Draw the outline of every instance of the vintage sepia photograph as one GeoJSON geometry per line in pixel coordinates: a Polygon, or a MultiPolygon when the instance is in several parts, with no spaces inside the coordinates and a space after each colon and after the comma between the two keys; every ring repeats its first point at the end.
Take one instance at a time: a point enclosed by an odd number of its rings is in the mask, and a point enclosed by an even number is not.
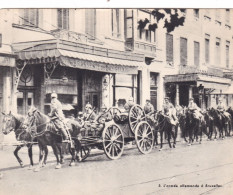
{"type": "Polygon", "coordinates": [[[162,194],[166,195],[215,194],[233,194],[233,28],[233,9],[220,8],[59,8],[0,8],[0,195],[39,195],[50,194],[63,195],[67,194],[110,195],[135,195],[162,194]]]}

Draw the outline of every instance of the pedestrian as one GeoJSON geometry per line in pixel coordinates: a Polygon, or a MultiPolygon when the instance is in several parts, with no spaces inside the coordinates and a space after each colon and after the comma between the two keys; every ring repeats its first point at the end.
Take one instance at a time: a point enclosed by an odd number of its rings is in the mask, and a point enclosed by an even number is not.
{"type": "Polygon", "coordinates": [[[55,126],[60,132],[63,136],[64,141],[71,141],[69,138],[67,130],[65,126],[63,110],[62,112],[62,106],[61,102],[57,99],[57,95],[54,91],[51,95],[51,103],[50,107],[51,111],[50,111],[49,115],[51,118],[51,119],[55,125],[55,126]]]}

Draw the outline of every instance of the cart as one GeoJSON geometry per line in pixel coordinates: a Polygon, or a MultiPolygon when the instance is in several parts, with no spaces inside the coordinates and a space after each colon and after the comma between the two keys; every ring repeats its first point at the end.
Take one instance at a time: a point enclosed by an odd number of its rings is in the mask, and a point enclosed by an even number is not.
{"type": "Polygon", "coordinates": [[[101,124],[102,129],[99,129],[100,122],[100,118],[97,119],[97,125],[90,130],[84,129],[85,133],[81,132],[82,135],[80,139],[81,145],[81,154],[82,160],[85,160],[89,155],[92,148],[97,148],[103,150],[108,158],[114,160],[120,158],[124,150],[125,144],[131,142],[136,143],[138,149],[141,153],[146,154],[150,153],[153,147],[154,139],[152,128],[146,120],[145,114],[143,110],[140,106],[136,104],[130,108],[129,113],[122,112],[116,107],[109,108],[105,113],[112,117],[101,124]]]}

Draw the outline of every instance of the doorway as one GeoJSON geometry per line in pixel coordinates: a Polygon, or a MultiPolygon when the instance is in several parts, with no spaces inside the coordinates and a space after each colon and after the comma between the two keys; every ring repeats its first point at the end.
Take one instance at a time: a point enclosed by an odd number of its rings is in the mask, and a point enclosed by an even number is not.
{"type": "Polygon", "coordinates": [[[32,90],[19,90],[18,94],[17,95],[17,108],[18,114],[25,115],[26,115],[29,109],[33,104],[34,106],[34,91],[32,90]]]}

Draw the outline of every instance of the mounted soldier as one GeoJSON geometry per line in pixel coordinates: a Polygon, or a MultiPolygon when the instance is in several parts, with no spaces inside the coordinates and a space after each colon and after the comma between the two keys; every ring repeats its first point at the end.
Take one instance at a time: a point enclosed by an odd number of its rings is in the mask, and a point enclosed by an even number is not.
{"type": "Polygon", "coordinates": [[[169,98],[167,97],[164,98],[163,111],[165,116],[172,125],[175,126],[178,124],[178,120],[176,115],[176,111],[172,103],[169,102],[169,98]]]}
{"type": "Polygon", "coordinates": [[[201,114],[201,110],[194,101],[194,98],[191,97],[189,100],[188,110],[193,114],[194,119],[198,119],[198,120],[202,119],[203,115],[201,114]]]}
{"type": "Polygon", "coordinates": [[[146,99],[146,103],[144,107],[144,111],[146,115],[147,119],[149,119],[149,121],[154,122],[155,122],[154,115],[155,109],[154,111],[154,106],[152,105],[150,100],[148,99],[146,99]]]}
{"type": "Polygon", "coordinates": [[[226,118],[230,118],[230,114],[227,112],[226,111],[225,106],[222,100],[222,98],[219,98],[218,105],[217,104],[217,109],[220,113],[222,116],[222,117],[226,118]]]}
{"type": "Polygon", "coordinates": [[[68,139],[69,138],[65,124],[64,119],[65,119],[64,116],[62,109],[62,105],[60,101],[57,99],[57,95],[54,91],[51,95],[51,101],[50,108],[51,110],[49,114],[48,114],[53,122],[56,128],[60,131],[63,136],[64,140],[72,141],[68,139]]]}

